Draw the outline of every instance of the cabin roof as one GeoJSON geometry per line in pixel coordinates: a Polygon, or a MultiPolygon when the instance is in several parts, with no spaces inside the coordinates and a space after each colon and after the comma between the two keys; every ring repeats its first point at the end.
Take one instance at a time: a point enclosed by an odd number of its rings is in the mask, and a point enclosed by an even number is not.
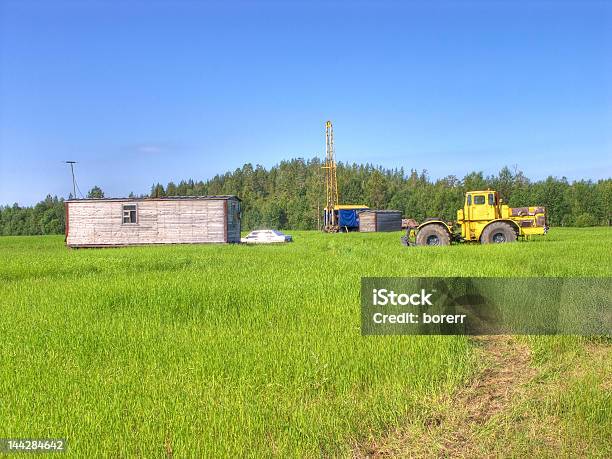
{"type": "Polygon", "coordinates": [[[364,205],[352,205],[340,204],[334,206],[334,210],[353,210],[368,209],[368,206],[364,205]]]}
{"type": "Polygon", "coordinates": [[[113,198],[85,199],[71,199],[64,201],[69,203],[76,202],[132,202],[155,201],[187,201],[191,200],[195,201],[208,200],[224,200],[235,199],[239,201],[242,200],[235,195],[216,195],[212,196],[176,196],[160,197],[156,198],[152,197],[135,197],[113,198]]]}
{"type": "Polygon", "coordinates": [[[358,213],[361,213],[359,214],[368,213],[380,213],[378,214],[387,213],[403,213],[399,210],[385,209],[371,209],[367,210],[364,210],[358,213]]]}

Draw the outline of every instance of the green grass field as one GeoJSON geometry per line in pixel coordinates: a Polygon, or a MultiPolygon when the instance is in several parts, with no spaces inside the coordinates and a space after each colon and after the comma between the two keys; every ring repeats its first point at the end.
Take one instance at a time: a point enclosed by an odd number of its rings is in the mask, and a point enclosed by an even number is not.
{"type": "MultiPolygon", "coordinates": [[[[437,397],[457,390],[474,376],[480,365],[470,341],[463,337],[364,337],[360,336],[359,282],[362,276],[606,276],[612,275],[612,230],[605,228],[581,229],[554,229],[545,237],[522,243],[504,245],[403,248],[399,233],[326,235],[315,232],[292,232],[295,243],[279,246],[203,245],[66,250],[62,237],[0,237],[0,437],[67,437],[69,452],[76,456],[163,456],[172,452],[176,457],[311,456],[350,455],[354,446],[403,424],[425,425],[437,397]]],[[[525,337],[548,391],[536,388],[488,433],[482,433],[490,451],[525,452],[540,439],[524,433],[545,420],[554,426],[540,452],[586,452],[607,457],[612,418],[609,341],[568,337],[525,337]]]]}

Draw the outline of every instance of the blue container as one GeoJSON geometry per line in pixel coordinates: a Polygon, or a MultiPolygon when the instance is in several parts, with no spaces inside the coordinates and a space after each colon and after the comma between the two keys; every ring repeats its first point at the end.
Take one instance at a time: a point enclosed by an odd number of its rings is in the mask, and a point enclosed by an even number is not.
{"type": "Polygon", "coordinates": [[[364,209],[339,209],[338,212],[338,223],[340,227],[355,228],[359,228],[359,218],[357,213],[364,209]]]}

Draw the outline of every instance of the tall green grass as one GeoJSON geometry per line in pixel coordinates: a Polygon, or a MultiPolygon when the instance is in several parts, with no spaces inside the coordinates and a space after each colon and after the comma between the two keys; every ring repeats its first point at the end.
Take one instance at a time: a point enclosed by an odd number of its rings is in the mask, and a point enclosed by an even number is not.
{"type": "Polygon", "coordinates": [[[359,292],[361,276],[610,276],[612,232],[607,229],[554,229],[548,237],[511,245],[404,248],[399,243],[400,233],[327,235],[314,232],[293,232],[295,243],[279,246],[207,245],[66,250],[61,237],[0,237],[0,437],[66,437],[72,455],[157,456],[172,452],[178,456],[323,456],[348,454],[350,444],[426,414],[429,400],[466,382],[476,365],[468,341],[461,337],[364,337],[360,336],[359,292]]]}

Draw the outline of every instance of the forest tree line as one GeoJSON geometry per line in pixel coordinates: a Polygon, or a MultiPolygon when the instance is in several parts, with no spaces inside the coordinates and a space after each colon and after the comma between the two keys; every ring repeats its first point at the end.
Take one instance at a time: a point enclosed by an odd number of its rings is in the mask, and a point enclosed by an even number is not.
{"type": "MultiPolygon", "coordinates": [[[[591,226],[612,224],[612,179],[569,181],[565,178],[549,177],[545,180],[531,181],[520,171],[505,167],[496,175],[486,176],[481,172],[472,172],[461,178],[452,175],[433,181],[425,171],[420,172],[363,165],[339,163],[337,168],[340,202],[347,204],[365,204],[371,208],[401,210],[404,216],[419,221],[432,216],[453,220],[462,204],[465,191],[487,189],[497,190],[505,202],[512,206],[542,205],[546,207],[550,226],[591,226]]],[[[299,158],[283,162],[269,169],[250,164],[205,181],[183,180],[178,183],[154,184],[147,197],[215,195],[235,194],[242,199],[242,229],[265,227],[284,229],[315,229],[320,225],[325,201],[324,177],[321,160],[317,158],[306,160],[299,158]]],[[[55,234],[64,232],[65,222],[64,199],[47,195],[46,199],[31,207],[7,206],[0,207],[0,235],[24,235],[55,234]]],[[[104,198],[103,190],[96,186],[86,195],[91,198],[104,198]]]]}

